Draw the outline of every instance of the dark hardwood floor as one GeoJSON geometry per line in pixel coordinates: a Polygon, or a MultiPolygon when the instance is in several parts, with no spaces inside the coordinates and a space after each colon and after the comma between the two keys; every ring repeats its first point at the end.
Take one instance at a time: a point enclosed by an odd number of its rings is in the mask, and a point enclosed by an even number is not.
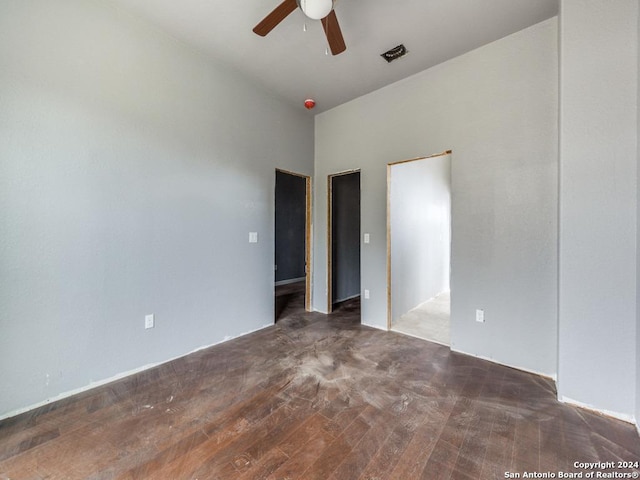
{"type": "Polygon", "coordinates": [[[277,322],[282,318],[296,311],[296,309],[304,309],[305,281],[299,281],[290,284],[280,285],[275,287],[275,299],[274,303],[275,307],[275,321],[277,322]]]}
{"type": "MultiPolygon", "coordinates": [[[[505,472],[591,472],[574,466],[574,462],[640,461],[640,441],[634,426],[556,402],[553,383],[547,379],[455,353],[442,346],[394,333],[387,333],[359,325],[359,301],[346,302],[331,316],[303,313],[301,300],[290,299],[274,326],[0,423],[0,479],[287,479],[324,480],[491,479],[506,478],[505,472]]],[[[633,469],[602,470],[632,473],[633,469]]]]}

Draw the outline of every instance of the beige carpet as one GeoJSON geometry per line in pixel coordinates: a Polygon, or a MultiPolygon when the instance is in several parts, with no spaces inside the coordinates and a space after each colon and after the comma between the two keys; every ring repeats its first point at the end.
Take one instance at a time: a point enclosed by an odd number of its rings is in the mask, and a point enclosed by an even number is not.
{"type": "Polygon", "coordinates": [[[449,292],[445,292],[428,301],[421,304],[405,314],[392,323],[392,330],[409,335],[449,346],[450,342],[450,296],[449,292]]]}

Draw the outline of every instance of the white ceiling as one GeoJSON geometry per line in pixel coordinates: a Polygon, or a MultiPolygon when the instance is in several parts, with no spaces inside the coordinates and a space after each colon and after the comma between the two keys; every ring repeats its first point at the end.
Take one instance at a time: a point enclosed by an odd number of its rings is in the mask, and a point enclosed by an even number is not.
{"type": "Polygon", "coordinates": [[[335,9],[347,47],[345,52],[337,56],[325,55],[326,39],[320,22],[307,19],[298,8],[264,38],[254,34],[251,29],[279,4],[282,0],[110,0],[159,26],[169,34],[219,60],[223,60],[253,78],[268,90],[301,109],[306,98],[315,98],[317,105],[314,114],[326,110],[556,15],[558,11],[558,0],[336,0],[335,9]],[[388,64],[379,54],[402,43],[410,50],[407,56],[388,64]],[[307,31],[302,30],[306,19],[307,31]]]}

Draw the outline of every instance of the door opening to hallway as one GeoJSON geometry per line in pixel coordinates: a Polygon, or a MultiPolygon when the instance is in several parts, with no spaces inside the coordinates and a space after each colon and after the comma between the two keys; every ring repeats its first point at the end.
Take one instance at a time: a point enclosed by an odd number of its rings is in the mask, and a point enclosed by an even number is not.
{"type": "Polygon", "coordinates": [[[451,241],[451,151],[434,156],[389,164],[388,169],[388,327],[392,330],[446,345],[450,345],[450,263],[451,241]]]}

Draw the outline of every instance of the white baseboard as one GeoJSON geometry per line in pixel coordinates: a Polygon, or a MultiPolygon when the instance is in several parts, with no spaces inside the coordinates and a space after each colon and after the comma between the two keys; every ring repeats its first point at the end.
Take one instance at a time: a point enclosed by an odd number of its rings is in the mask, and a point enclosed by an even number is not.
{"type": "Polygon", "coordinates": [[[307,277],[300,277],[298,278],[290,279],[278,281],[275,282],[275,286],[281,286],[299,282],[305,281],[307,277]]]}
{"type": "Polygon", "coordinates": [[[390,331],[385,327],[383,327],[379,325],[372,324],[361,322],[361,326],[362,325],[369,327],[386,332],[390,331]]]}
{"type": "Polygon", "coordinates": [[[93,381],[87,385],[79,388],[64,392],[40,402],[0,415],[0,421],[25,413],[43,406],[96,388],[158,366],[187,356],[197,352],[226,342],[230,340],[244,336],[269,327],[274,325],[270,323],[247,332],[242,333],[236,336],[226,336],[223,340],[207,345],[201,346],[185,354],[174,357],[160,362],[148,364],[128,371],[119,373],[111,377],[96,381],[93,381]]]}
{"type": "Polygon", "coordinates": [[[425,341],[433,343],[450,348],[450,345],[433,339],[427,339],[410,333],[397,330],[395,330],[392,328],[388,331],[395,333],[396,333],[414,338],[425,341]]]}
{"type": "Polygon", "coordinates": [[[552,374],[544,373],[519,366],[513,365],[506,363],[498,361],[495,359],[459,350],[452,347],[451,348],[452,351],[484,360],[500,365],[504,366],[518,370],[528,373],[547,378],[557,383],[557,374],[552,374]]]}
{"type": "Polygon", "coordinates": [[[584,409],[597,413],[621,420],[625,422],[635,424],[640,433],[640,428],[634,418],[630,415],[598,408],[588,404],[563,396],[558,395],[558,399],[560,402],[575,406],[584,409]]]}
{"type": "Polygon", "coordinates": [[[360,297],[361,295],[362,294],[358,293],[357,294],[350,296],[346,298],[337,300],[333,300],[333,304],[345,302],[352,299],[360,297]]]}

